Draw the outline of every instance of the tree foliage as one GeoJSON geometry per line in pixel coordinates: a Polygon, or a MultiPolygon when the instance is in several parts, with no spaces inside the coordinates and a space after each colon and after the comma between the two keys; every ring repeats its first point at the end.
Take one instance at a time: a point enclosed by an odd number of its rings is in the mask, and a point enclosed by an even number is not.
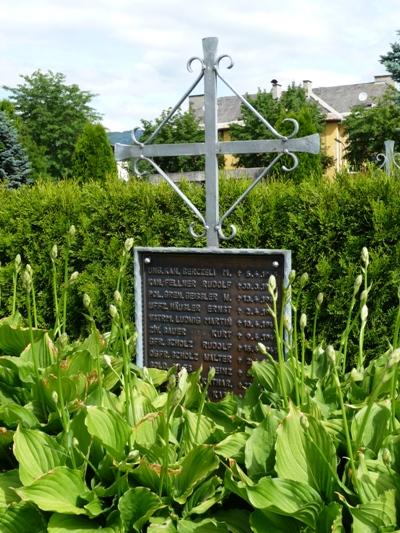
{"type": "Polygon", "coordinates": [[[29,159],[24,149],[18,141],[17,132],[8,119],[5,112],[0,111],[0,181],[6,183],[9,188],[17,188],[21,185],[28,184],[32,182],[29,177],[31,170],[29,159]]]}
{"type": "MultiPolygon", "coordinates": [[[[380,62],[384,65],[387,70],[392,76],[393,80],[400,83],[400,42],[396,42],[391,44],[391,50],[387,54],[380,56],[380,62]]],[[[397,34],[400,35],[400,31],[398,31],[397,34]]]]}
{"type": "MultiPolygon", "coordinates": [[[[185,143],[204,142],[204,130],[195,116],[190,110],[185,112],[178,110],[160,130],[151,142],[153,144],[168,144],[185,143]]],[[[166,157],[154,158],[154,160],[164,171],[169,172],[195,171],[204,170],[204,156],[175,156],[173,157],[166,157]]],[[[142,142],[149,138],[168,115],[171,110],[164,110],[159,117],[152,121],[142,120],[143,133],[141,139],[142,142]]]]}
{"type": "MultiPolygon", "coordinates": [[[[324,118],[321,112],[315,103],[307,99],[304,88],[291,84],[279,99],[274,98],[271,93],[261,89],[254,97],[247,97],[250,104],[282,135],[290,135],[293,130],[293,123],[285,119],[291,118],[298,121],[299,127],[298,137],[321,132],[323,128],[324,118]]],[[[249,109],[242,105],[241,112],[241,119],[243,123],[231,125],[230,130],[233,140],[244,140],[276,138],[262,122],[249,109]]],[[[299,166],[295,172],[297,177],[321,171],[322,165],[321,156],[301,154],[299,166]]],[[[237,167],[266,167],[272,160],[274,155],[268,154],[239,154],[237,158],[237,167]]],[[[291,166],[292,161],[285,161],[286,166],[291,166]]],[[[280,167],[273,170],[280,171],[280,167]]]]}
{"type": "Polygon", "coordinates": [[[24,82],[14,87],[3,87],[11,93],[10,100],[14,103],[16,113],[21,119],[28,135],[42,153],[46,160],[48,173],[54,178],[66,177],[70,174],[72,156],[77,139],[86,124],[98,119],[100,115],[89,105],[95,94],[81,90],[77,84],[67,85],[65,81],[65,76],[61,73],[54,73],[50,71],[44,73],[39,70],[28,76],[21,76],[24,82]]]}
{"type": "Polygon", "coordinates": [[[108,140],[104,127],[99,124],[93,124],[87,123],[77,141],[72,160],[72,176],[82,183],[90,178],[95,179],[104,180],[109,175],[116,174],[116,165],[111,146],[108,140]]]}
{"type": "Polygon", "coordinates": [[[399,92],[394,87],[388,86],[388,88],[383,96],[371,107],[355,106],[352,110],[351,114],[345,119],[344,124],[347,132],[348,140],[346,151],[346,156],[350,164],[357,168],[367,162],[374,162],[377,154],[383,152],[384,148],[384,141],[390,139],[400,144],[400,129],[399,131],[400,117],[399,92]]]}

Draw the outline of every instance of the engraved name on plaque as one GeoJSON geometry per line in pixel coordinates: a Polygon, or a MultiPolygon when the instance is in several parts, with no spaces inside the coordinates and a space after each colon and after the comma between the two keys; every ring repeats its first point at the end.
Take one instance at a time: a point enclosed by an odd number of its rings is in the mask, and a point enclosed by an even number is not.
{"type": "Polygon", "coordinates": [[[211,366],[216,369],[209,393],[211,399],[221,399],[228,391],[241,395],[250,383],[248,372],[253,360],[264,358],[257,350],[257,343],[261,341],[274,356],[275,344],[272,319],[266,309],[271,300],[266,286],[270,275],[274,273],[279,288],[286,282],[290,267],[291,256],[289,251],[266,250],[135,248],[136,306],[136,323],[138,331],[138,365],[166,369],[174,365],[192,371],[202,366],[205,376],[211,366]]]}

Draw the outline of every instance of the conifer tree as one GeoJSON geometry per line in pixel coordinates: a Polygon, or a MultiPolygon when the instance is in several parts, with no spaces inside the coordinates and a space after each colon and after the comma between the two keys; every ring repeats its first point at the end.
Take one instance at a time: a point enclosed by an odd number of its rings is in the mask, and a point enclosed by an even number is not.
{"type": "Polygon", "coordinates": [[[11,124],[4,112],[0,112],[0,181],[6,183],[9,188],[18,188],[20,185],[33,183],[30,179],[31,167],[27,154],[19,142],[15,128],[11,124]]]}
{"type": "Polygon", "coordinates": [[[91,179],[103,180],[109,175],[116,174],[116,165],[113,154],[112,149],[103,126],[99,124],[93,124],[87,123],[77,141],[72,159],[72,177],[82,182],[91,179]]]}

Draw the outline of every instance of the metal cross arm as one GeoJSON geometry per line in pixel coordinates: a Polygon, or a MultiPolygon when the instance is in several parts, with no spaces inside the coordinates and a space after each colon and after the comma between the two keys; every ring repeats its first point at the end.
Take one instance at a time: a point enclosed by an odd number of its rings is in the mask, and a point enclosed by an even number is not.
{"type": "MultiPolygon", "coordinates": [[[[271,139],[247,141],[227,141],[217,142],[216,147],[216,155],[226,154],[265,153],[294,152],[305,152],[315,154],[319,154],[319,136],[317,133],[297,139],[271,139]]],[[[118,161],[147,157],[186,156],[206,155],[206,147],[205,143],[188,143],[186,144],[177,144],[131,145],[115,144],[115,159],[118,161]]]]}
{"type": "Polygon", "coordinates": [[[289,167],[282,165],[283,171],[292,171],[298,164],[296,153],[305,153],[318,154],[320,149],[320,139],[318,133],[295,139],[299,127],[296,120],[289,118],[284,120],[292,124],[293,130],[289,136],[282,135],[241,95],[223,78],[219,71],[221,60],[228,59],[230,63],[227,68],[232,68],[233,62],[228,55],[217,56],[218,38],[212,37],[203,39],[203,59],[191,58],[188,63],[188,68],[191,72],[191,65],[197,59],[201,65],[201,71],[194,83],[159,125],[148,140],[142,143],[135,137],[135,129],[132,135],[134,145],[115,144],[115,157],[117,161],[132,159],[147,161],[169,184],[182,199],[201,223],[204,229],[202,234],[196,234],[193,223],[188,228],[194,238],[207,235],[207,246],[212,247],[219,247],[219,240],[230,240],[236,233],[235,227],[231,224],[231,233],[228,237],[223,233],[222,226],[224,221],[255,186],[284,155],[290,156],[293,164],[289,167]],[[220,218],[219,209],[218,156],[224,154],[242,154],[245,153],[266,153],[277,154],[268,165],[260,173],[245,191],[220,218]],[[264,125],[274,138],[244,141],[219,141],[217,126],[217,82],[219,78],[264,125]],[[169,120],[185,99],[204,77],[204,119],[205,141],[198,143],[168,144],[151,144],[151,142],[163,126],[169,120]],[[204,217],[196,207],[152,158],[156,157],[192,156],[205,155],[206,213],[204,217]]]}

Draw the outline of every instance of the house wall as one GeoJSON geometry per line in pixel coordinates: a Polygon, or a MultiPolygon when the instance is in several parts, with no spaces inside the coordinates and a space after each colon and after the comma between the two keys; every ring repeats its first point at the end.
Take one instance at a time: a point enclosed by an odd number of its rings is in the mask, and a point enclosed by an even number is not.
{"type": "Polygon", "coordinates": [[[334,175],[335,171],[339,171],[345,163],[345,154],[346,134],[343,125],[338,121],[326,121],[324,130],[321,134],[321,145],[327,156],[333,157],[334,165],[328,169],[327,174],[330,175],[334,175]]]}
{"type": "MultiPolygon", "coordinates": [[[[230,154],[225,154],[224,157],[224,168],[227,170],[231,170],[235,168],[235,164],[237,160],[238,159],[234,156],[230,154]]],[[[231,141],[232,139],[230,134],[229,129],[223,129],[219,131],[220,135],[220,140],[223,141],[231,141]]]]}

